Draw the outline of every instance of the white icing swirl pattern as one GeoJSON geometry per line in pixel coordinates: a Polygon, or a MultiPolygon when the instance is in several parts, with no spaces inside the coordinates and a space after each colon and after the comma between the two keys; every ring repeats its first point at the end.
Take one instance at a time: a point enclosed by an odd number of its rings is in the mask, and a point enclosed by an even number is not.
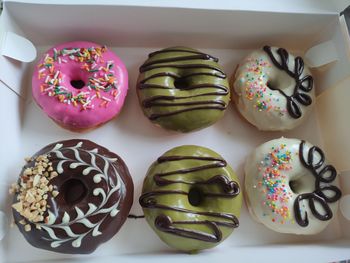
{"type": "Polygon", "coordinates": [[[105,207],[111,196],[121,188],[121,178],[116,168],[113,163],[117,161],[117,158],[110,158],[104,155],[99,154],[97,148],[90,150],[82,148],[83,142],[79,142],[75,146],[69,147],[64,147],[63,144],[56,144],[52,150],[47,153],[50,154],[55,154],[59,160],[56,170],[59,174],[65,173],[63,165],[69,163],[69,169],[75,169],[80,166],[86,166],[82,173],[83,176],[89,176],[91,172],[97,173],[93,176],[93,180],[96,185],[93,189],[92,195],[101,197],[101,202],[97,205],[88,202],[88,211],[84,212],[75,205],[74,209],[77,215],[73,218],[65,211],[60,221],[52,211],[48,210],[49,218],[48,223],[37,224],[48,233],[49,237],[44,239],[49,241],[52,248],[58,247],[64,243],[70,242],[73,247],[78,248],[80,247],[84,238],[90,233],[93,237],[101,235],[99,228],[104,221],[108,216],[115,217],[119,212],[118,208],[121,198],[121,197],[109,207],[105,207]],[[75,233],[72,229],[73,224],[83,224],[87,229],[87,231],[80,233],[75,233]],[[88,218],[100,214],[105,215],[96,223],[90,222],[92,221],[88,218]],[[91,157],[90,162],[85,161],[81,158],[80,153],[82,151],[86,153],[91,157]],[[68,237],[64,238],[59,237],[55,231],[57,229],[62,229],[68,237]],[[103,179],[108,186],[108,190],[106,193],[104,189],[97,186],[103,179]],[[63,151],[73,151],[75,160],[64,155],[63,151]],[[103,169],[96,164],[96,157],[101,158],[104,162],[103,169]],[[108,175],[109,169],[113,169],[116,178],[113,181],[108,175]]]}

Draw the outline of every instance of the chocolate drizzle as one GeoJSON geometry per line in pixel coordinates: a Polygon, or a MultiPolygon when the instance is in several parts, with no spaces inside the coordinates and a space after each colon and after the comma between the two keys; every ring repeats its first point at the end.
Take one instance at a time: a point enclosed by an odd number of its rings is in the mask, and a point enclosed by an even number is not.
{"type": "Polygon", "coordinates": [[[148,72],[152,70],[165,68],[163,72],[157,72],[150,75],[139,81],[138,87],[139,91],[153,89],[169,90],[169,95],[158,95],[152,96],[152,94],[146,97],[141,103],[144,108],[151,109],[147,115],[149,119],[153,121],[163,117],[167,117],[190,111],[199,110],[215,110],[224,111],[227,107],[227,102],[221,99],[221,96],[226,97],[229,93],[228,87],[219,83],[226,79],[226,75],[216,63],[219,59],[199,51],[183,48],[170,48],[154,52],[149,54],[149,58],[140,68],[140,73],[148,72]],[[204,76],[214,77],[210,82],[204,83],[193,80],[198,77],[200,78],[204,76]],[[156,56],[165,53],[174,53],[165,58],[157,58],[156,56]],[[181,91],[192,91],[184,96],[179,96],[181,91]],[[176,86],[176,81],[181,80],[182,84],[180,88],[176,86]],[[153,83],[159,78],[164,78],[164,80],[160,80],[157,84],[153,83]],[[203,100],[202,97],[208,97],[213,96],[216,97],[203,100]],[[168,107],[171,109],[165,110],[159,107],[168,107]],[[169,107],[179,107],[178,109],[173,109],[169,107]],[[186,56],[182,53],[190,53],[186,56]],[[201,89],[205,92],[199,93],[201,89]],[[208,91],[208,89],[213,89],[213,91],[208,91]]]}
{"type": "Polygon", "coordinates": [[[153,52],[149,54],[149,58],[150,58],[158,54],[160,54],[170,52],[185,52],[199,55],[204,57],[208,59],[210,59],[216,62],[218,62],[218,58],[214,57],[196,50],[189,50],[181,48],[167,48],[169,49],[165,49],[153,52]]]}
{"type": "Polygon", "coordinates": [[[288,112],[293,118],[297,119],[302,116],[302,112],[299,104],[306,106],[312,105],[312,98],[307,94],[302,92],[310,92],[313,87],[313,78],[310,74],[303,77],[301,77],[304,70],[304,64],[303,59],[299,56],[295,58],[294,64],[295,64],[293,71],[289,69],[288,64],[289,55],[287,51],[282,48],[278,48],[276,52],[279,56],[279,62],[275,57],[272,51],[270,46],[264,46],[263,49],[268,55],[273,63],[277,68],[286,72],[289,76],[295,80],[295,87],[292,95],[287,95],[283,90],[276,88],[272,89],[277,90],[287,99],[287,108],[288,112]]]}
{"type": "MultiPolygon", "coordinates": [[[[167,210],[190,214],[218,218],[215,220],[180,220],[174,221],[168,216],[164,214],[158,215],[154,222],[157,229],[161,231],[184,237],[203,241],[216,243],[222,241],[222,233],[219,226],[234,228],[238,227],[239,222],[236,216],[230,213],[202,212],[179,207],[175,207],[158,203],[156,197],[166,195],[184,195],[188,196],[189,192],[181,190],[160,190],[143,193],[139,200],[140,204],[143,208],[167,210]],[[205,225],[212,229],[212,233],[208,233],[188,228],[178,227],[175,225],[205,225]]],[[[225,160],[219,158],[195,156],[163,156],[157,159],[158,164],[169,162],[175,162],[183,160],[196,160],[200,162],[209,162],[209,164],[198,165],[190,168],[186,168],[154,174],[153,179],[158,186],[166,186],[172,184],[184,184],[196,187],[203,185],[219,185],[223,192],[201,192],[202,198],[233,198],[240,193],[239,185],[233,181],[226,175],[215,175],[206,180],[197,180],[193,179],[183,180],[172,180],[164,178],[173,175],[184,175],[189,178],[192,172],[202,172],[209,169],[226,167],[227,164],[225,160]]]]}
{"type": "Polygon", "coordinates": [[[322,221],[326,221],[331,219],[333,215],[332,211],[327,203],[332,203],[338,201],[341,197],[341,192],[339,188],[334,185],[324,185],[332,182],[336,179],[337,173],[335,168],[331,165],[326,165],[322,168],[325,161],[325,157],[323,151],[319,147],[315,146],[311,147],[308,152],[306,159],[304,155],[304,150],[305,142],[306,141],[302,140],[299,147],[299,157],[302,163],[307,169],[311,171],[315,178],[315,188],[314,192],[301,194],[298,196],[294,203],[294,210],[296,221],[300,226],[305,227],[309,225],[308,215],[306,211],[303,216],[300,206],[300,202],[303,200],[308,200],[309,206],[312,213],[316,218],[322,221]],[[316,202],[323,208],[323,213],[316,208],[316,202]],[[318,153],[320,160],[315,164],[315,157],[318,153]],[[332,192],[332,195],[326,194],[326,192],[332,192]]]}
{"type": "MultiPolygon", "coordinates": [[[[175,79],[177,79],[181,77],[183,79],[195,76],[211,76],[223,79],[227,78],[226,77],[226,75],[221,73],[222,72],[212,72],[214,73],[209,72],[205,72],[191,73],[180,76],[181,75],[171,72],[160,72],[162,73],[157,73],[150,76],[140,81],[141,86],[140,84],[139,88],[141,89],[148,88],[156,88],[154,84],[150,85],[147,86],[145,83],[150,80],[153,79],[160,77],[171,77],[175,79]]],[[[171,89],[171,87],[165,86],[161,86],[162,88],[167,89],[171,89]]]]}

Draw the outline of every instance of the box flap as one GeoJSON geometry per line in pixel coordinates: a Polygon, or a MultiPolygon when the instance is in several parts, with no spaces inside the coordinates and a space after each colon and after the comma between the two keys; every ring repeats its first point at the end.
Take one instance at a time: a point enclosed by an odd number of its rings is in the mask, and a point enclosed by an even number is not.
{"type": "Polygon", "coordinates": [[[349,138],[350,130],[349,112],[350,84],[350,76],[345,79],[333,87],[329,88],[320,95],[317,99],[317,108],[320,125],[327,155],[332,162],[342,172],[350,171],[350,163],[349,159],[350,153],[350,142],[349,138]]]}
{"type": "Polygon", "coordinates": [[[1,53],[1,55],[23,62],[32,62],[36,57],[37,52],[33,44],[27,39],[23,37],[12,32],[3,32],[0,49],[1,53]]]}
{"type": "Polygon", "coordinates": [[[312,47],[312,48],[308,49],[304,56],[305,61],[309,67],[314,68],[320,67],[336,61],[338,60],[338,54],[336,50],[335,46],[332,40],[331,40],[324,42],[312,47]]]}
{"type": "Polygon", "coordinates": [[[326,89],[317,97],[317,104],[316,104],[322,139],[324,143],[324,147],[328,157],[335,165],[341,173],[345,173],[350,172],[350,164],[349,160],[350,152],[350,142],[349,138],[350,130],[349,114],[350,82],[350,39],[348,29],[345,24],[345,20],[342,16],[339,21],[341,30],[335,33],[333,39],[337,44],[333,51],[332,43],[324,43],[309,52],[317,57],[317,54],[321,55],[322,50],[331,52],[340,59],[333,66],[329,71],[328,78],[324,80],[326,89]]]}
{"type": "Polygon", "coordinates": [[[0,76],[0,81],[5,84],[5,86],[13,91],[19,95],[21,94],[22,81],[23,77],[23,73],[26,67],[26,63],[33,61],[36,57],[36,50],[34,46],[30,41],[18,34],[17,35],[16,25],[9,22],[10,20],[9,16],[5,10],[0,17],[0,69],[1,67],[0,76]],[[16,33],[12,32],[15,31],[16,33]]]}

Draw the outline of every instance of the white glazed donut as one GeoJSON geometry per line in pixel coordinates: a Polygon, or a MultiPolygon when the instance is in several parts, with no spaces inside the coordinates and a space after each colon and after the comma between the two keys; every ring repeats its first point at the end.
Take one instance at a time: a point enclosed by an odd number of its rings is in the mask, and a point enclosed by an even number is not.
{"type": "Polygon", "coordinates": [[[301,124],[309,114],[315,101],[315,94],[313,86],[313,79],[308,68],[304,64],[302,57],[295,57],[282,48],[264,46],[262,50],[257,50],[248,55],[239,66],[235,73],[233,85],[233,97],[239,111],[248,121],[260,130],[268,130],[272,131],[281,130],[290,130],[301,124]]]}
{"type": "Polygon", "coordinates": [[[337,173],[334,167],[328,164],[325,160],[323,151],[318,147],[304,141],[296,139],[288,139],[283,137],[265,143],[256,148],[254,152],[248,157],[245,167],[245,182],[246,200],[250,211],[252,215],[257,221],[262,223],[267,227],[277,232],[299,234],[316,234],[323,230],[328,224],[337,210],[341,192],[338,187],[338,182],[337,173]]]}

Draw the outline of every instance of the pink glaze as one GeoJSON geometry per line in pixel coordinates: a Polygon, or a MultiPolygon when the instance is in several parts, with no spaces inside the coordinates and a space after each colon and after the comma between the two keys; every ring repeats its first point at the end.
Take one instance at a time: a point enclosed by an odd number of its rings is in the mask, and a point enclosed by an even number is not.
{"type": "Polygon", "coordinates": [[[63,126],[73,130],[77,130],[88,129],[104,123],[110,120],[119,113],[124,103],[128,88],[128,74],[124,63],[112,52],[95,43],[80,41],[61,44],[48,50],[40,61],[34,71],[32,79],[32,91],[34,99],[37,103],[49,117],[63,126]],[[101,52],[91,51],[84,50],[87,56],[92,54],[96,60],[96,64],[90,61],[84,62],[76,61],[78,59],[78,52],[74,53],[73,57],[61,53],[63,49],[84,48],[100,48],[101,52]],[[86,84],[80,89],[74,88],[71,84],[71,80],[81,80],[86,84]],[[44,58],[48,56],[54,58],[55,53],[54,49],[58,51],[55,61],[50,62],[51,58],[44,58]],[[106,69],[113,62],[112,68],[106,69]],[[96,72],[88,72],[91,70],[99,70],[96,72]],[[98,85],[94,85],[96,78],[98,85]],[[66,92],[63,96],[60,92],[66,92]],[[92,81],[88,78],[95,78],[92,81]],[[106,75],[111,73],[113,76],[106,75]],[[71,92],[72,96],[67,95],[71,92]]]}

